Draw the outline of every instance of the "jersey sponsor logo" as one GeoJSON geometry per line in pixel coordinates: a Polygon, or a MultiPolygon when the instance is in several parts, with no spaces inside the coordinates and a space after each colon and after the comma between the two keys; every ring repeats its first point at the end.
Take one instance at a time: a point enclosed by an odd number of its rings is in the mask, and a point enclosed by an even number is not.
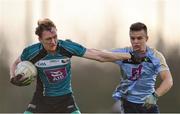
{"type": "Polygon", "coordinates": [[[142,67],[144,66],[140,65],[139,64],[138,68],[132,68],[132,76],[128,79],[134,81],[139,79],[141,75],[142,67]]]}
{"type": "Polygon", "coordinates": [[[56,69],[52,69],[48,70],[50,69],[46,70],[45,69],[45,73],[50,83],[56,83],[61,81],[65,79],[67,75],[66,70],[66,68],[60,68],[56,69]]]}
{"type": "Polygon", "coordinates": [[[70,59],[68,58],[64,58],[66,59],[56,59],[46,60],[42,60],[38,61],[35,65],[38,67],[44,67],[42,68],[49,67],[62,65],[65,65],[69,63],[70,61],[70,59]]]}
{"type": "Polygon", "coordinates": [[[38,64],[37,62],[38,66],[46,66],[46,62],[38,62],[38,64]]]}

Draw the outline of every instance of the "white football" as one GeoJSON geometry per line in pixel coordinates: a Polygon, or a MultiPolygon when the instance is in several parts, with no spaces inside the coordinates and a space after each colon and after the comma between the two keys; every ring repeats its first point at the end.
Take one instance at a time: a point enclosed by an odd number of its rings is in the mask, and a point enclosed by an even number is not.
{"type": "Polygon", "coordinates": [[[19,63],[18,64],[15,71],[15,76],[20,75],[18,74],[25,76],[25,77],[34,78],[37,76],[37,70],[35,66],[35,65],[28,61],[23,61],[19,63]]]}

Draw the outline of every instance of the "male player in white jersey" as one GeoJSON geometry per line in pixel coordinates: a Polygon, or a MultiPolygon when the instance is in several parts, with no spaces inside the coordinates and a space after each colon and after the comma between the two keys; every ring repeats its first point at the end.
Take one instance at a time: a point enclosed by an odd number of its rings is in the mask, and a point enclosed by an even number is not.
{"type": "Polygon", "coordinates": [[[33,98],[27,109],[24,113],[61,113],[59,112],[66,113],[81,113],[75,103],[72,93],[71,80],[71,60],[70,62],[72,56],[77,56],[102,62],[109,62],[126,59],[135,58],[128,53],[120,53],[106,52],[95,49],[88,49],[79,44],[76,43],[69,40],[58,40],[57,35],[57,30],[55,24],[49,19],[46,18],[38,21],[38,26],[35,32],[40,42],[27,47],[23,51],[20,57],[15,61],[10,70],[11,76],[10,80],[14,85],[21,86],[25,86],[30,84],[31,80],[29,81],[22,76],[19,77],[15,76],[15,70],[18,63],[22,61],[29,61],[36,65],[38,72],[36,90],[34,94],[33,98]]]}
{"type": "Polygon", "coordinates": [[[143,58],[140,62],[135,62],[130,59],[128,60],[116,61],[116,62],[119,66],[121,70],[122,76],[122,80],[121,80],[119,85],[116,89],[113,94],[113,98],[118,102],[121,102],[121,106],[119,108],[126,113],[159,113],[159,109],[157,104],[156,103],[158,98],[163,95],[171,88],[173,84],[173,80],[170,71],[163,55],[158,51],[147,46],[146,43],[148,39],[148,37],[147,28],[145,24],[140,22],[136,22],[138,23],[133,23],[130,27],[129,36],[130,34],[130,39],[132,47],[121,48],[119,49],[115,49],[111,52],[118,52],[129,53],[134,52],[143,58]],[[155,86],[156,78],[159,74],[162,80],[160,86],[155,89],[155,86]]]}

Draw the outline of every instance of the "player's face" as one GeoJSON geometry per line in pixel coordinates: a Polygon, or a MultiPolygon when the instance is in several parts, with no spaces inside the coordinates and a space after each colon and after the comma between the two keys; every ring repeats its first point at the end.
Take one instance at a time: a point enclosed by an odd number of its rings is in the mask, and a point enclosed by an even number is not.
{"type": "Polygon", "coordinates": [[[39,39],[39,40],[43,45],[46,50],[51,53],[55,53],[56,52],[57,44],[57,32],[55,28],[50,29],[52,30],[47,31],[43,31],[42,34],[42,35],[39,39]]]}
{"type": "Polygon", "coordinates": [[[131,44],[133,48],[133,50],[138,52],[142,53],[146,51],[146,43],[148,39],[148,37],[145,31],[143,30],[139,30],[141,31],[130,31],[130,38],[131,44]]]}

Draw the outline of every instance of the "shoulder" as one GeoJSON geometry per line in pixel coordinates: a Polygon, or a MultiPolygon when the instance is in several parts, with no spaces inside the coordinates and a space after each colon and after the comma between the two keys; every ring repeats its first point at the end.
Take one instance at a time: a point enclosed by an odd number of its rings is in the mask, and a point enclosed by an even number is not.
{"type": "Polygon", "coordinates": [[[42,44],[40,43],[35,43],[37,44],[28,45],[25,49],[25,50],[31,52],[29,53],[38,51],[43,48],[42,44]]]}
{"type": "Polygon", "coordinates": [[[29,45],[26,47],[24,49],[21,56],[23,58],[28,59],[37,54],[38,52],[39,54],[39,52],[43,47],[41,43],[37,43],[35,44],[29,45]]]}
{"type": "Polygon", "coordinates": [[[154,56],[155,57],[161,60],[164,60],[165,59],[163,54],[161,52],[154,48],[150,47],[148,48],[149,50],[149,54],[154,56]]]}
{"type": "Polygon", "coordinates": [[[86,48],[80,44],[79,44],[68,39],[66,40],[58,40],[58,43],[59,47],[62,47],[73,55],[79,56],[83,56],[86,51],[86,48]]]}
{"type": "Polygon", "coordinates": [[[58,43],[62,46],[75,45],[81,45],[77,43],[72,41],[73,40],[67,39],[65,40],[58,40],[58,43]]]}
{"type": "Polygon", "coordinates": [[[169,68],[167,64],[164,56],[161,52],[154,48],[149,48],[148,55],[149,57],[152,61],[155,66],[158,70],[158,72],[164,71],[165,70],[169,70],[169,68]]]}
{"type": "Polygon", "coordinates": [[[84,51],[85,47],[84,46],[78,43],[72,41],[68,39],[64,40],[58,40],[58,44],[59,46],[72,51],[73,50],[79,50],[83,49],[84,51]]]}
{"type": "Polygon", "coordinates": [[[149,48],[148,52],[148,56],[152,61],[154,65],[159,65],[163,68],[161,69],[168,69],[168,65],[167,64],[164,56],[161,52],[154,48],[149,48]]]}
{"type": "Polygon", "coordinates": [[[42,44],[40,43],[34,43],[36,44],[31,44],[25,47],[25,49],[33,49],[40,48],[38,47],[42,44]]]}

